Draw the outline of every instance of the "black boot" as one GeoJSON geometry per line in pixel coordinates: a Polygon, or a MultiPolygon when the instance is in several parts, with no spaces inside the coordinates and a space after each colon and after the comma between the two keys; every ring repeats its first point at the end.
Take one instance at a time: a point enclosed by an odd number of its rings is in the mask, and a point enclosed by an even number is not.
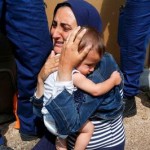
{"type": "Polygon", "coordinates": [[[123,100],[125,103],[125,108],[123,114],[124,119],[125,117],[129,117],[133,116],[137,114],[136,104],[135,99],[135,97],[127,97],[129,98],[124,98],[123,100]]]}
{"type": "Polygon", "coordinates": [[[28,141],[37,140],[39,137],[35,135],[31,135],[20,133],[20,138],[21,136],[22,141],[28,141]]]}

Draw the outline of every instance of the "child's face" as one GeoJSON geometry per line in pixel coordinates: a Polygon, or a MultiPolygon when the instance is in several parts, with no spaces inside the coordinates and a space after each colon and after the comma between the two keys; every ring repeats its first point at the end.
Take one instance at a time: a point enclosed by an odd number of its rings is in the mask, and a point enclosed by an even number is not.
{"type": "Polygon", "coordinates": [[[93,72],[97,64],[100,60],[100,56],[99,55],[95,50],[91,50],[88,54],[86,58],[75,68],[82,73],[82,74],[86,76],[87,75],[93,72]]]}

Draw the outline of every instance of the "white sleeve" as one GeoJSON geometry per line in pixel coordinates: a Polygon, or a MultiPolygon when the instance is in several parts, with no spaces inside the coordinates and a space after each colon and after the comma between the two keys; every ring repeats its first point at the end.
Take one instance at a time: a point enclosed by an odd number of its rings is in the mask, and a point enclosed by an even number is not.
{"type": "MultiPolygon", "coordinates": [[[[74,89],[73,81],[72,80],[70,81],[66,81],[62,82],[56,81],[57,73],[54,73],[53,76],[53,86],[51,86],[51,93],[50,90],[50,88],[47,90],[47,95],[45,90],[44,95],[44,106],[52,100],[58,95],[65,89],[71,94],[73,93],[74,89]],[[49,91],[50,93],[51,94],[48,94],[49,91]]],[[[44,114],[48,114],[49,113],[45,107],[44,108],[43,106],[42,111],[43,116],[44,114]]],[[[51,81],[52,83],[52,80],[51,81]]]]}
{"type": "MultiPolygon", "coordinates": [[[[55,84],[53,88],[53,93],[52,98],[54,98],[58,95],[65,89],[71,94],[74,93],[72,92],[76,90],[76,89],[73,84],[73,80],[69,81],[65,81],[63,82],[55,81],[55,84]]],[[[75,72],[79,72],[78,71],[74,69],[72,72],[72,76],[75,72]]],[[[57,75],[56,76],[57,78],[57,75]]]]}
{"type": "Polygon", "coordinates": [[[73,93],[74,89],[73,81],[70,81],[58,82],[59,81],[55,82],[55,85],[53,89],[53,96],[52,97],[54,98],[58,95],[65,89],[71,94],[73,93]]]}

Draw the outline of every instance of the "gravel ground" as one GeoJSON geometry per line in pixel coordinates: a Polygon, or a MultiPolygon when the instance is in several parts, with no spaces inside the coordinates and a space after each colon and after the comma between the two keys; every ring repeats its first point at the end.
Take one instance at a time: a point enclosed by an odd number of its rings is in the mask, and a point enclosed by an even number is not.
{"type": "MultiPolygon", "coordinates": [[[[150,99],[144,94],[140,94],[137,98],[136,96],[137,111],[137,115],[133,117],[127,118],[124,119],[124,123],[126,135],[126,143],[125,150],[150,150],[150,99]]],[[[34,145],[39,141],[39,139],[29,142],[22,141],[19,135],[19,134],[18,130],[14,129],[14,123],[9,124],[11,125],[5,127],[4,134],[7,140],[7,145],[13,149],[16,150],[31,150],[34,145]]]]}

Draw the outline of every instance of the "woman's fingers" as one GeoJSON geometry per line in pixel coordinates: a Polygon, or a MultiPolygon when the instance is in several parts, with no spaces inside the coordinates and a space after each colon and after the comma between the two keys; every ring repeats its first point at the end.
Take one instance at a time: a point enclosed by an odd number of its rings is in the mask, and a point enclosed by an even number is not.
{"type": "Polygon", "coordinates": [[[77,35],[77,32],[74,39],[74,42],[76,45],[80,45],[79,44],[82,38],[86,32],[86,28],[82,29],[80,32],[79,30],[77,35]]]}
{"type": "Polygon", "coordinates": [[[82,29],[80,32],[81,27],[79,25],[78,27],[73,30],[73,31],[68,37],[66,41],[68,42],[66,43],[73,43],[74,42],[77,46],[79,44],[82,38],[86,31],[86,29],[82,29]]]}
{"type": "Polygon", "coordinates": [[[47,67],[49,67],[49,64],[51,67],[51,64],[54,64],[59,62],[59,57],[61,56],[56,56],[52,58],[48,58],[46,62],[47,63],[47,67]]]}
{"type": "Polygon", "coordinates": [[[68,37],[67,39],[67,43],[71,43],[74,42],[75,39],[77,34],[81,28],[79,25],[78,27],[74,29],[68,37]]]}
{"type": "Polygon", "coordinates": [[[39,74],[39,78],[40,78],[44,81],[51,73],[57,71],[58,69],[59,61],[59,57],[61,56],[53,56],[52,58],[50,54],[46,61],[41,70],[39,74]]]}
{"type": "Polygon", "coordinates": [[[86,46],[83,51],[80,52],[80,55],[81,61],[86,57],[92,47],[92,44],[91,44],[87,46],[86,46]]]}
{"type": "Polygon", "coordinates": [[[88,53],[92,46],[89,42],[89,46],[87,46],[83,49],[84,50],[79,52],[78,49],[79,44],[86,31],[86,28],[85,28],[81,30],[81,27],[80,26],[73,30],[73,31],[70,35],[68,39],[67,39],[68,41],[64,44],[62,53],[61,54],[61,63],[65,63],[69,66],[71,67],[69,68],[77,66],[85,57],[88,53]],[[69,65],[68,63],[69,61],[69,65]]]}
{"type": "Polygon", "coordinates": [[[51,58],[55,56],[55,54],[54,50],[52,50],[48,58],[50,57],[51,58]]]}

